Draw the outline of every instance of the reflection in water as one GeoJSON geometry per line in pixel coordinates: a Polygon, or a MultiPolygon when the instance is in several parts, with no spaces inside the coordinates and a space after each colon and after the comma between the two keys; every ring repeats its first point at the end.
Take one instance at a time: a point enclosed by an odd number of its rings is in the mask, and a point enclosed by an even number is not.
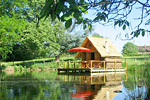
{"type": "MultiPolygon", "coordinates": [[[[82,100],[93,100],[91,99],[98,100],[109,100],[107,99],[111,100],[118,94],[113,91],[120,90],[122,90],[120,89],[124,86],[121,85],[122,79],[123,76],[127,74],[125,74],[120,72],[121,73],[117,73],[113,72],[114,73],[109,73],[93,74],[85,76],[79,74],[75,75],[69,74],[71,75],[62,75],[63,77],[58,76],[59,78],[59,80],[63,80],[67,82],[77,82],[80,84],[76,84],[74,87],[76,88],[76,93],[71,97],[75,97],[82,98],[82,100]]],[[[127,76],[125,76],[125,79],[127,79],[127,76]]]]}
{"type": "Polygon", "coordinates": [[[127,78],[126,74],[122,73],[113,73],[109,74],[109,73],[102,74],[96,75],[98,74],[84,75],[80,75],[82,74],[76,75],[59,75],[58,76],[56,72],[33,72],[29,73],[17,73],[11,74],[9,75],[5,73],[1,73],[0,76],[1,80],[0,81],[0,100],[50,100],[104,100],[108,99],[111,100],[118,94],[113,91],[118,90],[120,90],[123,86],[122,84],[121,86],[122,78],[127,79],[127,78]]]}

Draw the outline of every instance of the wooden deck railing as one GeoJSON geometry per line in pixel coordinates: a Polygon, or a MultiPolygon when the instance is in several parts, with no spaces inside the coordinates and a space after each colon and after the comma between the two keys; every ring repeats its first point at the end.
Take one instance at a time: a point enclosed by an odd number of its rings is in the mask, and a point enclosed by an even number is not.
{"type": "Polygon", "coordinates": [[[90,74],[92,75],[86,75],[88,76],[82,75],[84,76],[80,75],[82,76],[78,75],[80,76],[76,75],[68,75],[64,74],[63,76],[63,74],[58,76],[60,77],[58,79],[71,82],[75,81],[79,81],[81,85],[82,84],[102,84],[108,82],[109,83],[117,81],[119,82],[122,81],[122,76],[125,76],[125,81],[127,81],[127,72],[123,73],[119,73],[113,72],[115,73],[107,73],[94,75],[90,74]]]}
{"type": "MultiPolygon", "coordinates": [[[[113,67],[112,68],[116,70],[116,68],[120,68],[119,69],[123,67],[121,66],[117,66],[118,63],[122,63],[122,61],[102,61],[94,60],[91,60],[87,61],[69,61],[61,63],[62,64],[61,66],[60,63],[57,63],[57,67],[60,68],[60,65],[62,69],[63,68],[67,68],[67,69],[71,68],[75,68],[73,69],[78,68],[92,68],[90,69],[95,68],[104,68],[102,69],[107,70],[107,68],[106,64],[109,63],[113,63],[113,67]]],[[[127,71],[127,63],[125,60],[125,65],[124,66],[127,71]]]]}

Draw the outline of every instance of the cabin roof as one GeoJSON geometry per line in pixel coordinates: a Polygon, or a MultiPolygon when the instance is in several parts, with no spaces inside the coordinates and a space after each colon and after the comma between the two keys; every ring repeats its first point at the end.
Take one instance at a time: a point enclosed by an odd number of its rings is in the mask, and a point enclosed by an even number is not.
{"type": "MultiPolygon", "coordinates": [[[[90,36],[86,37],[86,38],[82,44],[81,47],[85,47],[85,46],[88,42],[89,40],[91,42],[94,47],[95,47],[97,51],[101,56],[102,57],[122,57],[122,55],[116,48],[109,39],[102,38],[96,37],[91,37],[90,36]],[[107,41],[107,45],[106,47],[106,43],[107,41]],[[106,49],[107,47],[107,51],[106,49]]],[[[79,57],[80,52],[79,51],[76,55],[76,57],[79,57]]]]}

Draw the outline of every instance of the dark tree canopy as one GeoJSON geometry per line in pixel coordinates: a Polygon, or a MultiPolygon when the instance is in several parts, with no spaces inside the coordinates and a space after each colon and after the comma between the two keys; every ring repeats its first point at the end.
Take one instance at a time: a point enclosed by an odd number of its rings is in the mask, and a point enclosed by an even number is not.
{"type": "Polygon", "coordinates": [[[92,27],[92,23],[98,22],[102,24],[107,24],[105,23],[113,22],[116,27],[116,25],[122,28],[124,31],[130,25],[129,23],[128,16],[135,10],[137,10],[139,15],[135,15],[135,20],[138,20],[139,22],[139,23],[136,27],[130,34],[133,37],[131,38],[137,37],[140,35],[145,36],[146,31],[147,32],[150,32],[150,30],[142,28],[141,26],[144,25],[149,25],[150,23],[149,14],[150,16],[150,4],[149,0],[46,0],[45,5],[42,10],[40,14],[39,19],[43,18],[43,17],[47,18],[49,15],[54,20],[57,18],[63,22],[65,22],[65,27],[68,28],[74,25],[75,24],[82,24],[84,29],[87,28],[91,29],[90,28],[92,27]],[[88,10],[95,10],[95,17],[94,19],[90,19],[83,16],[86,14],[87,14],[88,10]]]}

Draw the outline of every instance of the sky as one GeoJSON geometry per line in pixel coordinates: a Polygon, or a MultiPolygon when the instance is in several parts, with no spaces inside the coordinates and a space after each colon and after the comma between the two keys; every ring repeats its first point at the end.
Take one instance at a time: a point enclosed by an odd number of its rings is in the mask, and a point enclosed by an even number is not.
{"type": "MultiPolygon", "coordinates": [[[[94,33],[98,33],[99,34],[105,38],[107,38],[111,40],[117,49],[121,52],[122,52],[123,47],[127,42],[131,42],[138,46],[144,46],[147,45],[145,46],[149,45],[150,47],[150,34],[146,34],[144,37],[140,36],[137,38],[135,37],[134,39],[130,40],[124,40],[117,38],[116,40],[117,35],[121,34],[121,38],[125,38],[125,34],[127,33],[131,33],[133,31],[130,29],[134,29],[136,25],[137,26],[139,23],[139,21],[133,19],[136,18],[139,16],[140,16],[140,12],[137,8],[135,11],[134,9],[128,17],[128,19],[131,24],[131,27],[133,28],[128,29],[127,28],[124,32],[121,27],[114,27],[114,25],[113,24],[108,26],[104,26],[98,23],[93,24],[94,32],[94,33]]],[[[89,10],[87,14],[84,16],[89,18],[92,19],[95,17],[94,12],[95,11],[89,10]]],[[[149,28],[148,26],[146,27],[144,26],[140,26],[143,28],[149,28]]],[[[138,5],[137,6],[138,8],[138,5]]]]}
{"type": "Polygon", "coordinates": [[[121,52],[123,48],[123,47],[127,42],[131,42],[138,46],[150,45],[150,36],[148,35],[143,36],[145,37],[140,36],[137,38],[135,38],[131,40],[123,40],[119,38],[115,38],[117,37],[117,35],[121,33],[121,38],[124,38],[125,34],[129,32],[125,31],[124,31],[120,28],[119,27],[115,28],[114,27],[113,25],[109,26],[104,26],[97,23],[95,25],[94,23],[95,31],[93,31],[99,34],[105,38],[106,38],[110,39],[117,49],[121,52]]]}

